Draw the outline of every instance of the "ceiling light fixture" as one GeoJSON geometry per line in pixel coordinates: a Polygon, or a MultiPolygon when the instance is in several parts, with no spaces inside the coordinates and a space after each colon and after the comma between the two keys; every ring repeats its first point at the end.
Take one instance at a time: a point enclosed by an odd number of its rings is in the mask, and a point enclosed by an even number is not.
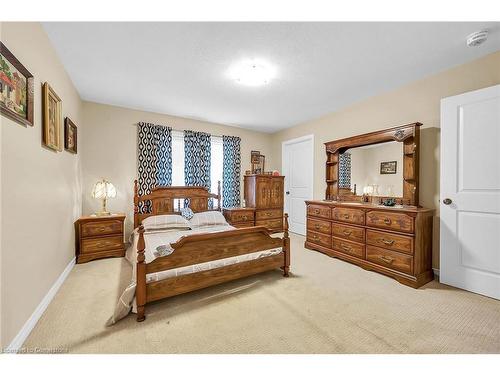
{"type": "Polygon", "coordinates": [[[276,69],[270,64],[263,60],[251,59],[241,61],[231,66],[229,70],[229,74],[230,78],[243,85],[250,86],[260,86],[269,83],[276,75],[276,69]]]}
{"type": "Polygon", "coordinates": [[[480,30],[482,31],[478,31],[471,34],[467,37],[467,44],[469,47],[473,47],[478,46],[486,41],[488,37],[488,30],[480,30]]]}

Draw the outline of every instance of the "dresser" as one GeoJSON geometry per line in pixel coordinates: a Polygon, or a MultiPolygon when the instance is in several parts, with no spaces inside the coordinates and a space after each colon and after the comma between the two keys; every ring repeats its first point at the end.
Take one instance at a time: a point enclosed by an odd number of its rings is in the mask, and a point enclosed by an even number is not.
{"type": "Polygon", "coordinates": [[[270,232],[279,232],[283,231],[283,217],[284,195],[284,176],[275,176],[263,174],[244,175],[244,198],[246,203],[246,207],[255,208],[255,226],[265,226],[270,232]]]}
{"type": "Polygon", "coordinates": [[[237,207],[231,207],[229,208],[223,208],[223,214],[229,224],[237,228],[251,227],[255,225],[255,209],[246,207],[247,208],[237,207]]]}
{"type": "Polygon", "coordinates": [[[432,232],[433,210],[411,206],[391,207],[385,207],[368,203],[316,201],[306,201],[307,211],[307,230],[305,247],[358,265],[366,269],[378,272],[394,278],[403,284],[418,288],[433,279],[432,262],[432,232]]]}
{"type": "Polygon", "coordinates": [[[83,263],[95,259],[110,257],[119,257],[125,255],[124,240],[124,225],[125,215],[120,214],[105,216],[88,216],[82,217],[75,222],[75,229],[76,255],[77,263],[83,263]]]}

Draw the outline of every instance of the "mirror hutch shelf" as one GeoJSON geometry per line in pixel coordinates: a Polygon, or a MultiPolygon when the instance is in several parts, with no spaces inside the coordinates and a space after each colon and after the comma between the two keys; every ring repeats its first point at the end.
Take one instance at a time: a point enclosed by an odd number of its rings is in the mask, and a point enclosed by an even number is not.
{"type": "MultiPolygon", "coordinates": [[[[326,153],[326,188],[325,199],[306,201],[307,211],[307,229],[305,247],[353,263],[362,267],[394,278],[403,284],[417,288],[433,279],[432,262],[432,231],[433,211],[419,206],[419,164],[420,130],[421,122],[405,125],[325,143],[326,153]],[[396,152],[402,166],[400,175],[402,189],[400,194],[382,194],[366,187],[351,186],[351,154],[357,150],[378,148],[379,158],[395,158],[393,153],[389,157],[389,148],[385,149],[379,146],[388,146],[390,142],[398,144],[396,152]],[[358,194],[361,189],[363,194],[358,194]],[[347,160],[345,154],[349,154],[347,160]]],[[[364,171],[368,165],[373,168],[373,160],[357,162],[361,171],[373,178],[386,173],[381,162],[379,170],[364,171]]],[[[396,161],[390,161],[393,169],[388,172],[395,175],[397,166],[396,161]]]]}

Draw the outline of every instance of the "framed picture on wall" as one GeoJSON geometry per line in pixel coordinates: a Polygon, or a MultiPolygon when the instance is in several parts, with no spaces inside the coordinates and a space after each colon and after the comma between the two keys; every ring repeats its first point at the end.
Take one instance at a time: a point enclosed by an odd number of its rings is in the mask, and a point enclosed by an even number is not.
{"type": "Polygon", "coordinates": [[[61,133],[62,125],[62,102],[59,97],[46,81],[43,85],[42,93],[43,101],[42,99],[43,117],[43,141],[44,145],[56,151],[62,151],[61,133]]]}
{"type": "Polygon", "coordinates": [[[397,161],[389,161],[387,162],[381,162],[380,167],[380,174],[396,174],[397,170],[397,161]]]}
{"type": "Polygon", "coordinates": [[[70,118],[66,117],[65,119],[64,132],[64,148],[69,152],[76,154],[77,152],[77,129],[76,125],[72,122],[70,118]]]}
{"type": "Polygon", "coordinates": [[[34,80],[33,76],[7,48],[1,41],[0,44],[0,111],[2,115],[20,124],[25,125],[33,126],[33,109],[34,97],[33,84],[34,80]]]}

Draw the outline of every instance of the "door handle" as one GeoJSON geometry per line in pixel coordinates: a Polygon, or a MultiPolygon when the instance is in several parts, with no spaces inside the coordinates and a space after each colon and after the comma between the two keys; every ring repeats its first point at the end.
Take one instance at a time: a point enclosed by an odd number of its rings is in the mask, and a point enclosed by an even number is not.
{"type": "Polygon", "coordinates": [[[291,193],[288,191],[286,191],[286,195],[289,195],[291,193]]]}
{"type": "Polygon", "coordinates": [[[453,202],[452,201],[450,198],[447,198],[443,199],[443,204],[448,205],[449,205],[453,202]]]}

